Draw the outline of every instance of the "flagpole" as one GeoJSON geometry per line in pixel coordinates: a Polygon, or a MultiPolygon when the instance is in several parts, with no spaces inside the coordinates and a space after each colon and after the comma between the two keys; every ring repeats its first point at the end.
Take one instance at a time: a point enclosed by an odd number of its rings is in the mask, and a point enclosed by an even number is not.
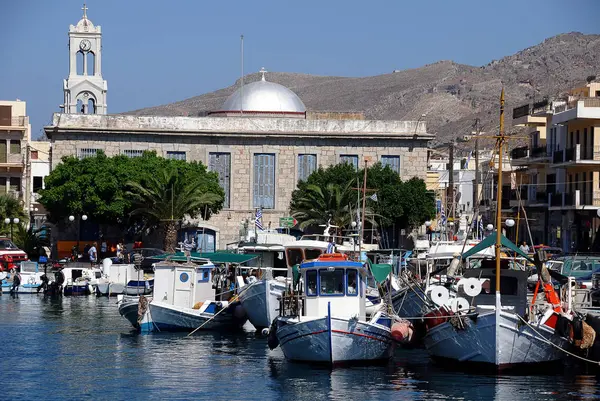
{"type": "MultiPolygon", "coordinates": [[[[365,218],[366,198],[366,194],[367,172],[367,166],[368,162],[366,158],[365,160],[364,176],[363,189],[363,201],[362,206],[361,227],[361,243],[360,241],[361,247],[364,241],[364,226],[365,218]]],[[[360,252],[360,247],[359,250],[360,252]]]]}

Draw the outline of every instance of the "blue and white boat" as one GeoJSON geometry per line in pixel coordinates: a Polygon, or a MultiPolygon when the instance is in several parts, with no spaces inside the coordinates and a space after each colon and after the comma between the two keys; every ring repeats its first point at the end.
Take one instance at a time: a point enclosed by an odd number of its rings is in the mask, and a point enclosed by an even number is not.
{"type": "Polygon", "coordinates": [[[355,362],[371,362],[387,360],[393,356],[395,344],[391,333],[393,318],[382,311],[376,312],[370,319],[366,319],[366,302],[367,270],[363,263],[348,260],[348,256],[341,254],[324,254],[315,259],[302,262],[299,267],[301,283],[298,293],[288,294],[282,298],[282,315],[275,320],[270,332],[270,346],[279,345],[288,360],[323,363],[331,365],[355,362]],[[274,335],[276,339],[276,344],[271,343],[274,335]]]}
{"type": "MultiPolygon", "coordinates": [[[[215,267],[209,260],[196,259],[189,262],[181,263],[169,261],[160,262],[155,265],[155,282],[152,298],[148,303],[139,302],[138,309],[138,326],[142,332],[165,331],[192,331],[198,328],[209,330],[229,331],[241,328],[247,319],[244,309],[239,302],[215,301],[215,291],[212,286],[212,272],[215,267]]],[[[125,302],[122,306],[124,315],[124,309],[131,305],[125,302]]],[[[132,322],[131,316],[128,320],[132,322]]]]}
{"type": "Polygon", "coordinates": [[[1,277],[2,281],[2,293],[10,293],[13,285],[14,276],[19,273],[21,281],[17,287],[15,293],[21,294],[26,293],[38,293],[38,288],[43,284],[42,277],[45,273],[39,271],[39,266],[37,262],[29,261],[24,261],[19,264],[17,273],[5,274],[1,277]]]}

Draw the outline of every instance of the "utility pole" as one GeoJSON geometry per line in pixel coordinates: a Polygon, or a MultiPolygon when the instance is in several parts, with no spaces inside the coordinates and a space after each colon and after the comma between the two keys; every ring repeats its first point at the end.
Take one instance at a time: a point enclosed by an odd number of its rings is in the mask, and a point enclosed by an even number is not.
{"type": "Polygon", "coordinates": [[[480,183],[479,160],[479,139],[480,131],[479,122],[479,118],[476,118],[475,123],[475,150],[474,148],[475,155],[475,185],[474,208],[474,212],[473,216],[477,217],[477,236],[479,239],[479,232],[478,232],[480,224],[479,223],[479,205],[480,201],[479,196],[480,193],[479,188],[480,183]]]}

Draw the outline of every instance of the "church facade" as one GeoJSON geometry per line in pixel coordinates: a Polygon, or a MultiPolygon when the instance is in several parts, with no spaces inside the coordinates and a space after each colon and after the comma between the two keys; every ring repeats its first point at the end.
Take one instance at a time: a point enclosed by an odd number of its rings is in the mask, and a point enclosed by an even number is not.
{"type": "Polygon", "coordinates": [[[210,233],[217,250],[239,240],[240,226],[252,218],[258,208],[262,209],[262,222],[265,229],[278,227],[279,218],[289,216],[289,205],[298,181],[304,179],[319,166],[328,166],[343,162],[350,163],[357,167],[378,162],[388,165],[404,179],[415,177],[426,179],[428,141],[434,137],[427,132],[424,121],[388,121],[364,119],[361,113],[344,113],[308,111],[299,97],[286,87],[268,81],[263,71],[262,79],[244,86],[230,96],[219,110],[207,112],[205,117],[180,117],[113,115],[102,114],[97,102],[95,112],[88,108],[75,109],[75,112],[56,113],[50,126],[44,128],[52,144],[52,169],[58,164],[63,156],[75,155],[81,158],[96,154],[100,149],[110,156],[121,154],[134,157],[146,150],[154,151],[160,156],[191,161],[200,161],[217,173],[226,195],[223,210],[208,221],[191,220],[184,223],[188,227],[210,233]]]}

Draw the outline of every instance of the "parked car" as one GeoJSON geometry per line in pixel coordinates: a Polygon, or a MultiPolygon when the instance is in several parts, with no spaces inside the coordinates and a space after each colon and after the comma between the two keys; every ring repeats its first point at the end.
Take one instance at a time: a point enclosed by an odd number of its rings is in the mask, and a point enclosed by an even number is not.
{"type": "Polygon", "coordinates": [[[16,246],[10,239],[0,237],[0,265],[3,269],[7,271],[17,266],[20,262],[28,260],[27,254],[16,246]]]}
{"type": "Polygon", "coordinates": [[[154,257],[167,253],[163,250],[158,248],[137,248],[127,253],[130,263],[133,263],[134,258],[134,254],[141,254],[143,258],[141,266],[144,271],[152,271],[152,264],[160,261],[154,257]]]}

